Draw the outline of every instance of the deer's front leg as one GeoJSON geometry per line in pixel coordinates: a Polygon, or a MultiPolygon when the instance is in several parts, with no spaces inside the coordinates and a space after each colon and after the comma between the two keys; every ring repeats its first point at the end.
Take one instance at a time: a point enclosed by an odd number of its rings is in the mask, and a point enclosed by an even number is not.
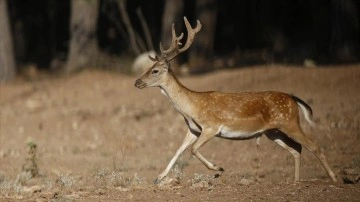
{"type": "Polygon", "coordinates": [[[179,157],[190,145],[194,143],[197,138],[189,129],[182,144],[176,152],[174,156],[171,160],[166,168],[156,179],[154,183],[156,184],[160,183],[165,176],[167,176],[168,173],[171,169],[176,161],[179,157]]]}
{"type": "Polygon", "coordinates": [[[216,133],[217,132],[211,129],[204,129],[201,134],[192,147],[192,154],[196,156],[208,169],[216,171],[224,171],[224,169],[210,162],[206,159],[199,153],[198,149],[212,138],[215,136],[216,133]]]}

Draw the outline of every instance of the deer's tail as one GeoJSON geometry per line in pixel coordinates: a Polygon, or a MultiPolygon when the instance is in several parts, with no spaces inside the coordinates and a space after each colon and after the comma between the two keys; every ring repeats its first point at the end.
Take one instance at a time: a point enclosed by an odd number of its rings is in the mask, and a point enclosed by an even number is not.
{"type": "Polygon", "coordinates": [[[312,113],[313,113],[311,108],[306,102],[301,99],[297,97],[292,95],[292,99],[297,103],[301,110],[304,116],[304,117],[308,123],[312,126],[315,126],[315,124],[312,119],[312,113]]]}

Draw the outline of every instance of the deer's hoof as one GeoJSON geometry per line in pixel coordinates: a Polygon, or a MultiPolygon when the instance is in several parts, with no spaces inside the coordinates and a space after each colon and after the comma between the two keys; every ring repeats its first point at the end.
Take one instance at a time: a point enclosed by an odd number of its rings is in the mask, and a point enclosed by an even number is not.
{"type": "Polygon", "coordinates": [[[161,178],[156,178],[154,181],[155,186],[156,185],[159,185],[162,180],[161,178]]]}

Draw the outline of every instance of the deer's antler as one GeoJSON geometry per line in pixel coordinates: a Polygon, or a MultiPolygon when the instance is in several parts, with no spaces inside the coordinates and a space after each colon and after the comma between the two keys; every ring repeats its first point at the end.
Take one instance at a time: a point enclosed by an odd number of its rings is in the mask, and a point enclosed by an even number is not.
{"type": "Polygon", "coordinates": [[[175,24],[173,22],[172,27],[172,41],[170,47],[166,50],[165,51],[162,45],[160,41],[160,43],[161,59],[165,60],[165,59],[169,61],[173,59],[179,54],[187,50],[191,45],[194,39],[195,34],[200,31],[202,26],[199,20],[197,20],[197,24],[195,28],[193,29],[190,24],[186,17],[184,17],[185,24],[187,29],[188,35],[185,45],[181,48],[179,48],[179,45],[182,45],[180,41],[183,37],[185,35],[181,32],[180,36],[176,36],[175,28],[175,24]]]}

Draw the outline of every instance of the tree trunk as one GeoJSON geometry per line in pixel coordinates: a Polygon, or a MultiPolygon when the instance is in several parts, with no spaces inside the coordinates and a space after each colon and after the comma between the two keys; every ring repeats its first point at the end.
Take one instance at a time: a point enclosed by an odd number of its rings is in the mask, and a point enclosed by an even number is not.
{"type": "Polygon", "coordinates": [[[134,29],[131,23],[129,15],[127,11],[127,1],[125,0],[118,0],[118,4],[122,20],[125,25],[126,28],[129,36],[129,39],[132,51],[136,54],[134,55],[140,55],[142,52],[141,48],[138,45],[137,40],[136,38],[137,34],[134,29]]]}
{"type": "MultiPolygon", "coordinates": [[[[172,38],[171,30],[172,28],[172,23],[175,23],[175,28],[177,31],[177,35],[181,34],[180,33],[181,28],[184,23],[182,16],[183,14],[184,3],[183,0],[166,0],[165,3],[164,10],[162,18],[162,22],[161,41],[166,50],[168,48],[171,42],[172,38]]],[[[177,70],[179,62],[179,58],[175,58],[172,63],[174,68],[172,69],[177,70]]],[[[155,48],[159,48],[159,44],[156,44],[155,48]]]]}
{"type": "MultiPolygon", "coordinates": [[[[214,42],[216,25],[217,15],[217,9],[216,0],[202,0],[196,2],[196,15],[203,25],[201,30],[196,37],[193,43],[189,53],[189,60],[190,68],[197,69],[201,71],[207,71],[207,69],[211,69],[212,59],[214,51],[214,42]]],[[[191,23],[195,25],[195,21],[191,23]]],[[[192,70],[189,71],[192,72],[192,70]]]]}
{"type": "Polygon", "coordinates": [[[11,36],[10,23],[8,13],[7,1],[5,0],[0,0],[0,83],[10,80],[15,76],[15,65],[13,47],[12,34],[11,36]]]}
{"type": "Polygon", "coordinates": [[[351,62],[355,61],[358,54],[357,50],[359,43],[359,35],[360,31],[358,12],[356,4],[356,1],[350,0],[336,1],[338,0],[331,0],[332,32],[330,47],[330,51],[332,55],[334,55],[336,59],[342,62],[351,62]]]}
{"type": "Polygon", "coordinates": [[[172,38],[171,31],[172,23],[176,22],[175,23],[175,24],[178,36],[179,35],[181,26],[183,23],[183,19],[182,17],[184,4],[182,0],[169,0],[165,1],[164,11],[162,19],[162,23],[161,40],[162,43],[165,48],[169,46],[171,42],[171,36],[172,38]]]}
{"type": "Polygon", "coordinates": [[[71,3],[70,40],[70,47],[65,71],[68,73],[85,68],[89,67],[94,58],[97,56],[98,50],[96,32],[96,28],[99,9],[99,0],[72,0],[71,3]]]}

